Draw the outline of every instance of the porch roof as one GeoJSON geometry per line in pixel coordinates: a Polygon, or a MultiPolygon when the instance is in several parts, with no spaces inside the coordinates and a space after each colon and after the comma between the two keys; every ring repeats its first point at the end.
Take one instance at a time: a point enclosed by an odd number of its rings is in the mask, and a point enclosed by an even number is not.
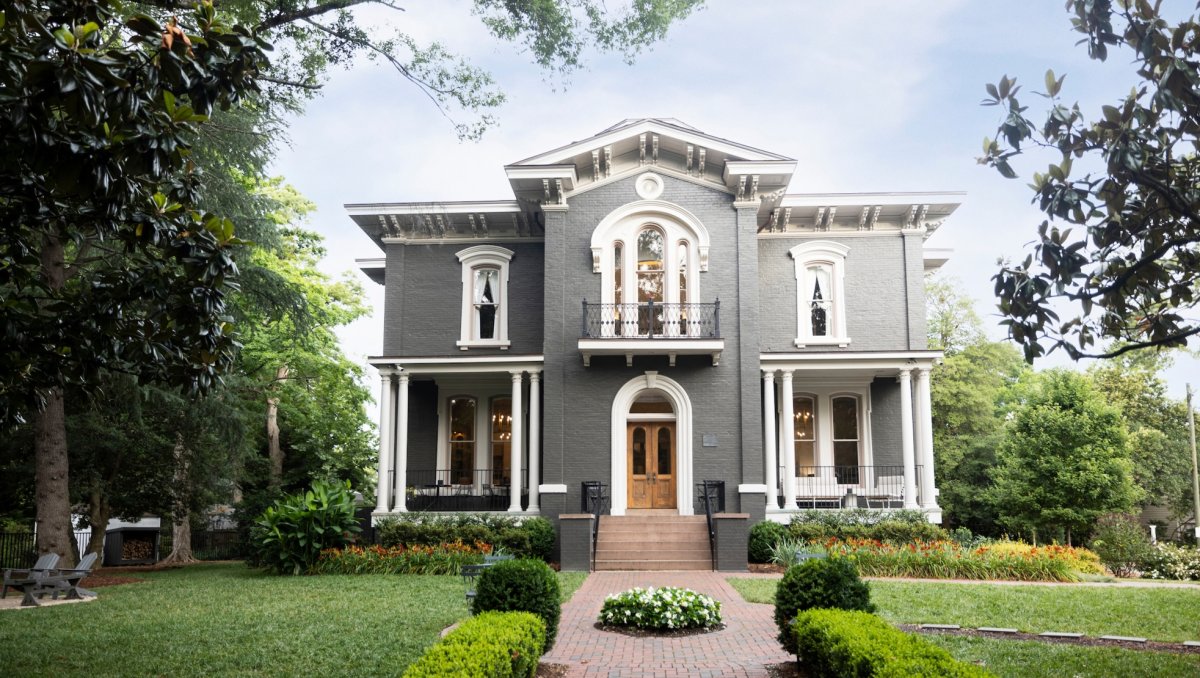
{"type": "Polygon", "coordinates": [[[841,352],[772,353],[760,354],[760,366],[763,371],[790,370],[808,377],[895,377],[901,369],[910,368],[930,369],[943,359],[943,351],[917,351],[841,352]]]}

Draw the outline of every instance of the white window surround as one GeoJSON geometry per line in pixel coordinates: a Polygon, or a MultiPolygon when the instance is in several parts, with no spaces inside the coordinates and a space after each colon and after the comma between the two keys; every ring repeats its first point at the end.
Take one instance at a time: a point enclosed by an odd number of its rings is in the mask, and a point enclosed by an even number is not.
{"type": "Polygon", "coordinates": [[[693,515],[692,406],[687,393],[679,383],[654,371],[647,371],[644,375],[633,378],[621,387],[614,398],[611,412],[610,449],[611,462],[610,491],[612,515],[625,515],[628,508],[627,427],[629,419],[644,415],[630,415],[630,407],[647,390],[663,396],[671,403],[676,424],[676,462],[675,475],[678,511],[680,515],[693,515]]]}
{"type": "Polygon", "coordinates": [[[832,241],[819,240],[802,243],[790,249],[788,254],[794,259],[795,269],[797,308],[797,332],[794,344],[798,347],[814,345],[836,345],[844,348],[851,342],[846,330],[845,296],[846,292],[844,279],[845,269],[845,258],[849,251],[848,246],[832,241]],[[813,267],[825,267],[830,273],[830,290],[824,291],[830,300],[827,336],[813,336],[810,292],[813,288],[813,267]]]}
{"type": "MultiPolygon", "coordinates": [[[[689,243],[689,276],[688,285],[689,297],[698,300],[699,284],[697,272],[707,272],[710,242],[708,231],[697,217],[684,208],[669,202],[658,200],[642,200],[629,203],[615,210],[599,222],[591,237],[591,248],[593,256],[593,272],[602,275],[602,303],[612,303],[614,266],[613,247],[618,240],[624,243],[626,262],[624,274],[630,278],[635,274],[636,266],[627,263],[636,257],[636,235],[647,225],[656,225],[664,233],[667,250],[664,254],[664,262],[674,261],[676,245],[682,241],[689,243]]],[[[667,271],[668,280],[676,273],[674,263],[667,271]]],[[[631,281],[628,289],[633,289],[631,281]]]]}
{"type": "Polygon", "coordinates": [[[462,350],[477,347],[498,348],[506,351],[511,343],[508,337],[509,293],[509,265],[514,255],[513,251],[494,245],[478,245],[459,251],[456,255],[462,266],[462,290],[460,338],[455,344],[462,350]],[[496,303],[497,307],[494,338],[488,339],[475,338],[475,316],[474,285],[475,272],[483,268],[493,268],[499,270],[499,278],[496,303]]]}

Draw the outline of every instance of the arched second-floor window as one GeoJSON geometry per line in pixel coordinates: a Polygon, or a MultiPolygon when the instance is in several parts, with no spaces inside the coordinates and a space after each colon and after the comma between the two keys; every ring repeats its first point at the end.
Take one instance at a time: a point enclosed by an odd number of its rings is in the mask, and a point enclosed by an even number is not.
{"type": "Polygon", "coordinates": [[[828,241],[812,241],[790,248],[789,253],[794,260],[797,296],[797,331],[795,343],[798,348],[813,345],[831,345],[846,346],[851,342],[846,329],[847,323],[845,301],[845,259],[850,249],[839,243],[828,241]]]}
{"type": "Polygon", "coordinates": [[[460,326],[460,337],[457,344],[462,351],[474,347],[486,347],[506,349],[511,345],[508,337],[509,295],[509,265],[514,254],[511,250],[493,245],[478,245],[458,252],[457,256],[462,266],[462,285],[463,295],[460,326]]]}

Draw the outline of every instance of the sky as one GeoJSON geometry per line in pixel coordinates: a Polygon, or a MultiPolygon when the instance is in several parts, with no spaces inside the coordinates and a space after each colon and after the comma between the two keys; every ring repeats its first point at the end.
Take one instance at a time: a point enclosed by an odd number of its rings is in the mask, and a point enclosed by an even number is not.
{"type": "MultiPolygon", "coordinates": [[[[323,91],[290,126],[290,143],[280,150],[273,169],[318,206],[309,225],[325,236],[328,253],[322,268],[333,275],[352,270],[366,290],[374,313],[339,332],[347,355],[362,362],[382,351],[383,290],[356,270],[354,259],[380,256],[380,251],[345,214],[345,203],[512,199],[503,165],[593,135],[625,118],[674,117],[704,132],[799,160],[789,192],[966,191],[962,205],[928,242],[928,246],[955,250],[944,269],[974,301],[993,339],[1002,339],[990,280],[1000,258],[1023,259],[1042,219],[1024,180],[1007,180],[977,162],[984,136],[994,136],[1001,111],[980,105],[986,83],[1016,76],[1034,112],[1043,101],[1035,95],[1048,68],[1066,76],[1062,96],[1090,112],[1125,95],[1134,81],[1128,54],[1114,54],[1103,65],[1088,60],[1060,0],[848,0],[844,2],[712,0],[628,66],[619,56],[587,53],[587,66],[565,80],[538,68],[518,46],[493,39],[462,0],[402,4],[406,11],[372,8],[360,17],[383,30],[403,30],[421,42],[436,40],[490,72],[508,100],[496,113],[498,123],[478,142],[461,142],[440,110],[389,66],[366,62],[332,73],[323,91]]],[[[1200,386],[1200,361],[1182,353],[1166,376],[1172,397],[1183,398],[1186,381],[1200,386]]],[[[1013,164],[1022,177],[1044,169],[1047,158],[1027,157],[1013,164]]],[[[1039,368],[1072,365],[1060,352],[1035,364],[1039,368]]],[[[1166,7],[1187,11],[1185,0],[1167,0],[1166,7]]],[[[373,393],[378,394],[378,376],[368,368],[373,393]]]]}

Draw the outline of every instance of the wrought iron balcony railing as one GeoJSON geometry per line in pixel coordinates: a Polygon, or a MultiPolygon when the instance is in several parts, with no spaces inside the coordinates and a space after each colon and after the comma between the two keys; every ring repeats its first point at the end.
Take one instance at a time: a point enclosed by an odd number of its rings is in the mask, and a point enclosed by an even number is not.
{"type": "Polygon", "coordinates": [[[720,339],[719,309],[720,299],[712,303],[660,303],[656,302],[617,304],[599,304],[583,301],[582,338],[591,339],[720,339]]]}
{"type": "MultiPolygon", "coordinates": [[[[848,508],[853,507],[884,508],[903,508],[905,503],[904,490],[904,467],[900,465],[839,466],[800,466],[796,468],[795,488],[797,503],[802,508],[848,508]]],[[[778,476],[777,493],[781,506],[784,498],[784,470],[781,466],[778,476]]],[[[916,488],[919,495],[921,488],[921,465],[915,467],[916,488]]]]}

